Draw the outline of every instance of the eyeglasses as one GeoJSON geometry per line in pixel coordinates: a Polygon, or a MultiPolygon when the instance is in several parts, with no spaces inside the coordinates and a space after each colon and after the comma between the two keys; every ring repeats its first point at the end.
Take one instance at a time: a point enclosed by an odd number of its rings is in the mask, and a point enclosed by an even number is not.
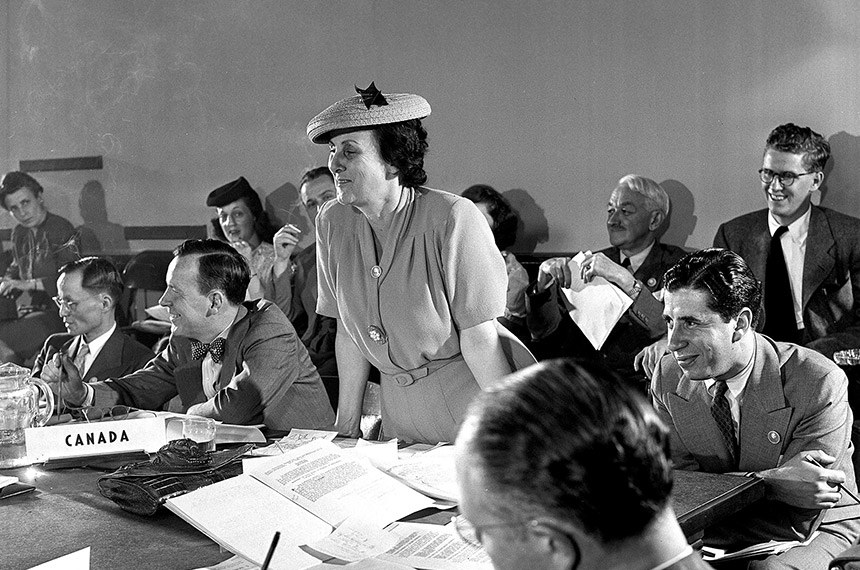
{"type": "Polygon", "coordinates": [[[65,309],[70,312],[75,312],[80,302],[74,301],[70,301],[57,296],[51,298],[59,309],[65,309]]]}
{"type": "Polygon", "coordinates": [[[478,535],[486,529],[493,528],[500,528],[522,526],[533,526],[539,523],[536,520],[498,523],[482,525],[474,525],[462,515],[452,516],[451,520],[454,525],[457,534],[463,542],[476,547],[482,547],[482,541],[478,535]]]}
{"type": "Polygon", "coordinates": [[[769,184],[776,178],[785,189],[792,186],[799,177],[811,174],[815,174],[816,172],[810,172],[796,173],[788,171],[782,172],[775,172],[769,169],[762,168],[758,170],[762,183],[769,184]]]}
{"type": "Polygon", "coordinates": [[[68,421],[78,421],[82,420],[87,423],[99,421],[135,419],[142,417],[149,417],[150,413],[154,417],[159,417],[156,412],[123,405],[115,405],[107,408],[103,407],[89,406],[78,407],[65,405],[64,408],[68,411],[74,412],[73,417],[68,421]]]}

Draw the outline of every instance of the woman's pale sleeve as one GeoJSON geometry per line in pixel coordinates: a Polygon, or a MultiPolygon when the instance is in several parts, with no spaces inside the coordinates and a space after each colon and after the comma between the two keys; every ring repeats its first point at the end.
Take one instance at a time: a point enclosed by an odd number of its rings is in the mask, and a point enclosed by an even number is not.
{"type": "Polygon", "coordinates": [[[335,201],[330,201],[324,205],[317,216],[316,227],[316,237],[317,245],[316,250],[317,260],[318,290],[316,312],[320,315],[339,319],[340,315],[337,303],[336,288],[336,276],[333,264],[336,260],[331,259],[332,241],[331,207],[335,201]]]}
{"type": "Polygon", "coordinates": [[[460,330],[503,316],[506,304],[507,276],[504,260],[495,245],[491,230],[477,207],[469,200],[462,199],[454,202],[450,211],[443,236],[442,260],[453,319],[460,330]]]}

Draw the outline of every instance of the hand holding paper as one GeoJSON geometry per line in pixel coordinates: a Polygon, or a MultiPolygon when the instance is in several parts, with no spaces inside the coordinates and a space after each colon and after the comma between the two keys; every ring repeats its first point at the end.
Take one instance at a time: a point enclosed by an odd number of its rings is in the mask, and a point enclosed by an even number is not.
{"type": "Polygon", "coordinates": [[[613,328],[634,301],[625,293],[602,277],[590,274],[590,280],[587,284],[582,277],[582,265],[591,252],[580,252],[569,262],[568,271],[570,275],[570,287],[561,289],[564,301],[571,317],[596,350],[600,350],[613,328]]]}

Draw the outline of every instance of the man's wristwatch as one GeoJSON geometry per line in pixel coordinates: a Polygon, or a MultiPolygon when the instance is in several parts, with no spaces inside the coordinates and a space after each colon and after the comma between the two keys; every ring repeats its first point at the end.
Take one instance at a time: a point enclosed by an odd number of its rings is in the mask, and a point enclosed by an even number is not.
{"type": "Polygon", "coordinates": [[[635,301],[638,297],[641,292],[642,288],[642,283],[637,279],[635,279],[633,286],[628,293],[628,296],[635,301]]]}

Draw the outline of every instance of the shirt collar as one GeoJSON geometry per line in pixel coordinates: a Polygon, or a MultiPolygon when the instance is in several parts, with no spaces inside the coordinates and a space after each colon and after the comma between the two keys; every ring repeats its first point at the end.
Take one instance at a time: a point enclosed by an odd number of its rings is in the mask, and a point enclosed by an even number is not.
{"type": "MultiPolygon", "coordinates": [[[[805,213],[795,221],[788,225],[788,233],[792,240],[798,243],[805,242],[808,233],[812,208],[811,204],[805,213]]],[[[768,225],[770,234],[772,237],[781,224],[773,217],[772,213],[768,212],[768,225]]]]}
{"type": "MultiPolygon", "coordinates": [[[[649,254],[657,241],[652,241],[651,244],[641,251],[629,257],[631,270],[633,272],[637,271],[649,254]]],[[[622,263],[626,257],[624,254],[619,251],[619,258],[622,263]]]]}
{"type": "MultiPolygon", "coordinates": [[[[740,398],[751,375],[755,358],[755,354],[753,354],[746,366],[734,376],[725,381],[729,391],[736,400],[740,398]]],[[[713,397],[716,391],[716,380],[712,379],[708,379],[704,381],[709,394],[713,397]]]]}
{"type": "Polygon", "coordinates": [[[90,355],[97,355],[104,346],[117,327],[116,322],[109,330],[87,343],[82,334],[80,337],[80,343],[88,346],[90,355]]]}

